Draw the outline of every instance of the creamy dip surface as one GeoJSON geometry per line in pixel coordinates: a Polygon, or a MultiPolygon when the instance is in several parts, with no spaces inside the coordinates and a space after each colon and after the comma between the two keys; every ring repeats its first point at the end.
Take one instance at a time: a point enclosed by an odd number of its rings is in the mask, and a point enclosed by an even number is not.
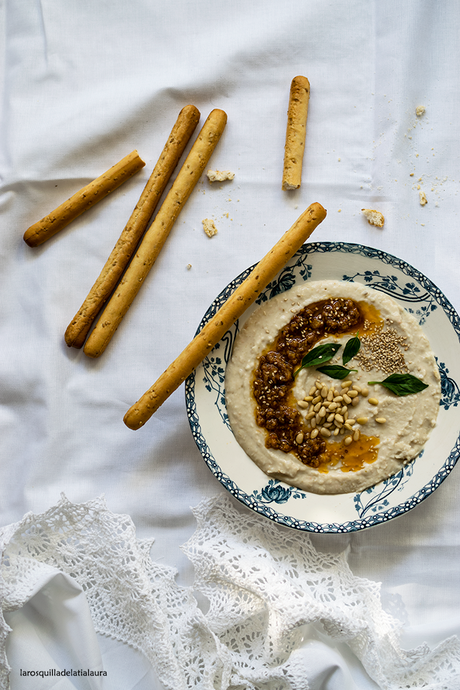
{"type": "MultiPolygon", "coordinates": [[[[428,340],[415,318],[387,295],[359,283],[336,281],[316,281],[297,286],[275,297],[257,308],[237,336],[232,355],[226,370],[226,404],[232,430],[239,444],[264,473],[303,490],[319,494],[335,494],[361,491],[393,475],[420,453],[436,423],[441,392],[439,371],[428,340]],[[321,333],[306,351],[330,342],[341,346],[327,364],[344,366],[351,371],[344,379],[333,378],[318,371],[317,365],[298,369],[306,350],[294,365],[291,352],[291,375],[287,366],[287,391],[283,406],[286,418],[286,441],[279,442],[271,432],[270,410],[265,409],[262,423],[259,400],[254,393],[254,382],[262,362],[273,360],[279,368],[279,356],[272,357],[282,329],[320,305],[328,304],[328,299],[333,306],[335,300],[354,304],[359,309],[360,321],[343,332],[321,333]],[[411,374],[428,385],[423,391],[400,396],[380,384],[368,385],[373,381],[382,381],[393,373],[411,374]],[[357,336],[361,347],[349,362],[343,363],[345,344],[357,336]],[[287,453],[276,445],[289,448],[287,453]]],[[[316,326],[315,315],[309,319],[316,326]]]]}

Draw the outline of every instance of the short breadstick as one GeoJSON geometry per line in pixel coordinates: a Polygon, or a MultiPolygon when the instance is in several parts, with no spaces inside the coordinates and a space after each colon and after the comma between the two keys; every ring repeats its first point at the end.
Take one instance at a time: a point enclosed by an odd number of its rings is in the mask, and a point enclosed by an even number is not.
{"type": "Polygon", "coordinates": [[[282,185],[282,190],[290,190],[297,189],[301,186],[302,166],[305,147],[306,129],[310,91],[310,85],[308,79],[302,76],[297,76],[291,82],[287,121],[285,150],[282,185]]]}
{"type": "Polygon", "coordinates": [[[100,176],[81,189],[45,217],[28,228],[24,234],[23,240],[31,247],[39,246],[69,224],[82,213],[103,199],[127,180],[144,167],[145,163],[135,150],[100,176]]]}
{"type": "Polygon", "coordinates": [[[159,200],[199,120],[200,114],[195,106],[187,105],[181,111],[152,173],[127,224],[121,234],[105,265],[82,305],[65,332],[65,342],[70,346],[78,348],[82,346],[94,320],[111,294],[134,252],[151,218],[159,200]]]}
{"type": "Polygon", "coordinates": [[[320,204],[314,203],[306,210],[264,258],[258,264],[246,279],[235,291],[212,318],[148,391],[129,409],[124,418],[125,425],[134,430],[140,428],[192,372],[219,341],[231,326],[256,299],[259,294],[284,266],[326,216],[326,211],[320,204]]]}
{"type": "Polygon", "coordinates": [[[221,110],[213,110],[209,115],[154,220],[144,236],[124,275],[102,313],[86,343],[84,353],[91,357],[97,357],[102,354],[141,287],[147,275],[157,258],[177,218],[204,170],[214,149],[217,144],[226,125],[227,115],[221,110]]]}

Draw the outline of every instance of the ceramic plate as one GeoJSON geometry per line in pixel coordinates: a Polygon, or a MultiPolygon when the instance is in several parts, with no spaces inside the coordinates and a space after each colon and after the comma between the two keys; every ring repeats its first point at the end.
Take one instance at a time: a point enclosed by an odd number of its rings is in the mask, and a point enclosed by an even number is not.
{"type": "MultiPolygon", "coordinates": [[[[263,292],[258,299],[230,329],[186,382],[186,401],[188,418],[195,441],[207,465],[216,478],[231,494],[248,507],[272,520],[295,529],[321,533],[339,533],[356,531],[386,522],[411,510],[436,490],[456,465],[460,452],[460,317],[440,290],[425,276],[402,260],[379,250],[356,244],[326,242],[305,244],[263,292]],[[442,392],[438,422],[421,454],[392,477],[362,492],[330,496],[322,496],[302,491],[268,477],[250,459],[234,438],[228,419],[225,403],[225,373],[237,332],[257,306],[296,284],[309,280],[334,279],[359,282],[389,295],[416,317],[430,341],[441,374],[442,392]]],[[[230,283],[209,307],[198,329],[202,328],[251,271],[250,267],[230,283]]]]}

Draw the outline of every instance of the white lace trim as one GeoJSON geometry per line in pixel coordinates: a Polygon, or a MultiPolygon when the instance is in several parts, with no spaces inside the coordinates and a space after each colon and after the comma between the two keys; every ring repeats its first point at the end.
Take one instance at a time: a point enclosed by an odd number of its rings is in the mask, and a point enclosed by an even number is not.
{"type": "MultiPolygon", "coordinates": [[[[137,540],[131,517],[109,512],[102,498],[83,504],[72,504],[63,496],[59,503],[42,515],[27,514],[21,521],[0,531],[0,541],[3,553],[0,583],[3,611],[16,609],[27,600],[42,569],[57,569],[75,578],[86,594],[96,631],[130,645],[146,654],[166,688],[214,690],[245,689],[308,690],[309,659],[304,637],[346,643],[362,663],[368,674],[384,690],[418,689],[437,690],[460,687],[460,641],[454,636],[431,650],[426,644],[407,652],[399,646],[400,624],[382,609],[379,584],[353,576],[344,555],[317,553],[308,535],[283,528],[238,506],[226,495],[201,503],[194,511],[197,522],[196,532],[182,548],[195,567],[195,589],[210,601],[206,615],[199,607],[192,588],[179,587],[175,581],[176,571],[150,560],[151,540],[137,540]]],[[[4,646],[9,630],[2,614],[0,618],[0,687],[8,688],[8,665],[4,646]]]]}

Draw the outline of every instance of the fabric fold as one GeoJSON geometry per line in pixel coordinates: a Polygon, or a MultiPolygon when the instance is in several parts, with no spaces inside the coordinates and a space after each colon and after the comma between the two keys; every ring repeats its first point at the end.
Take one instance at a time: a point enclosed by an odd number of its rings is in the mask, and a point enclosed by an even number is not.
{"type": "Polygon", "coordinates": [[[45,672],[67,667],[92,669],[89,688],[105,688],[102,664],[96,637],[99,633],[143,653],[166,688],[177,690],[199,687],[208,690],[281,688],[287,690],[354,688],[353,680],[339,648],[344,645],[358,658],[369,677],[382,689],[455,687],[460,681],[460,641],[454,636],[431,650],[427,644],[408,651],[400,647],[401,624],[382,608],[379,583],[356,577],[348,566],[346,554],[318,553],[308,535],[284,528],[246,510],[225,494],[202,502],[193,511],[197,524],[195,532],[182,548],[194,567],[195,580],[192,588],[177,585],[175,569],[155,563],[150,556],[151,540],[138,540],[131,517],[111,513],[102,498],[75,505],[62,496],[60,502],[42,515],[27,514],[23,520],[0,531],[4,553],[1,568],[3,641],[0,650],[4,661],[2,687],[8,688],[8,662],[17,674],[19,664],[45,672]],[[198,593],[210,603],[206,614],[197,602],[198,593]]]}

